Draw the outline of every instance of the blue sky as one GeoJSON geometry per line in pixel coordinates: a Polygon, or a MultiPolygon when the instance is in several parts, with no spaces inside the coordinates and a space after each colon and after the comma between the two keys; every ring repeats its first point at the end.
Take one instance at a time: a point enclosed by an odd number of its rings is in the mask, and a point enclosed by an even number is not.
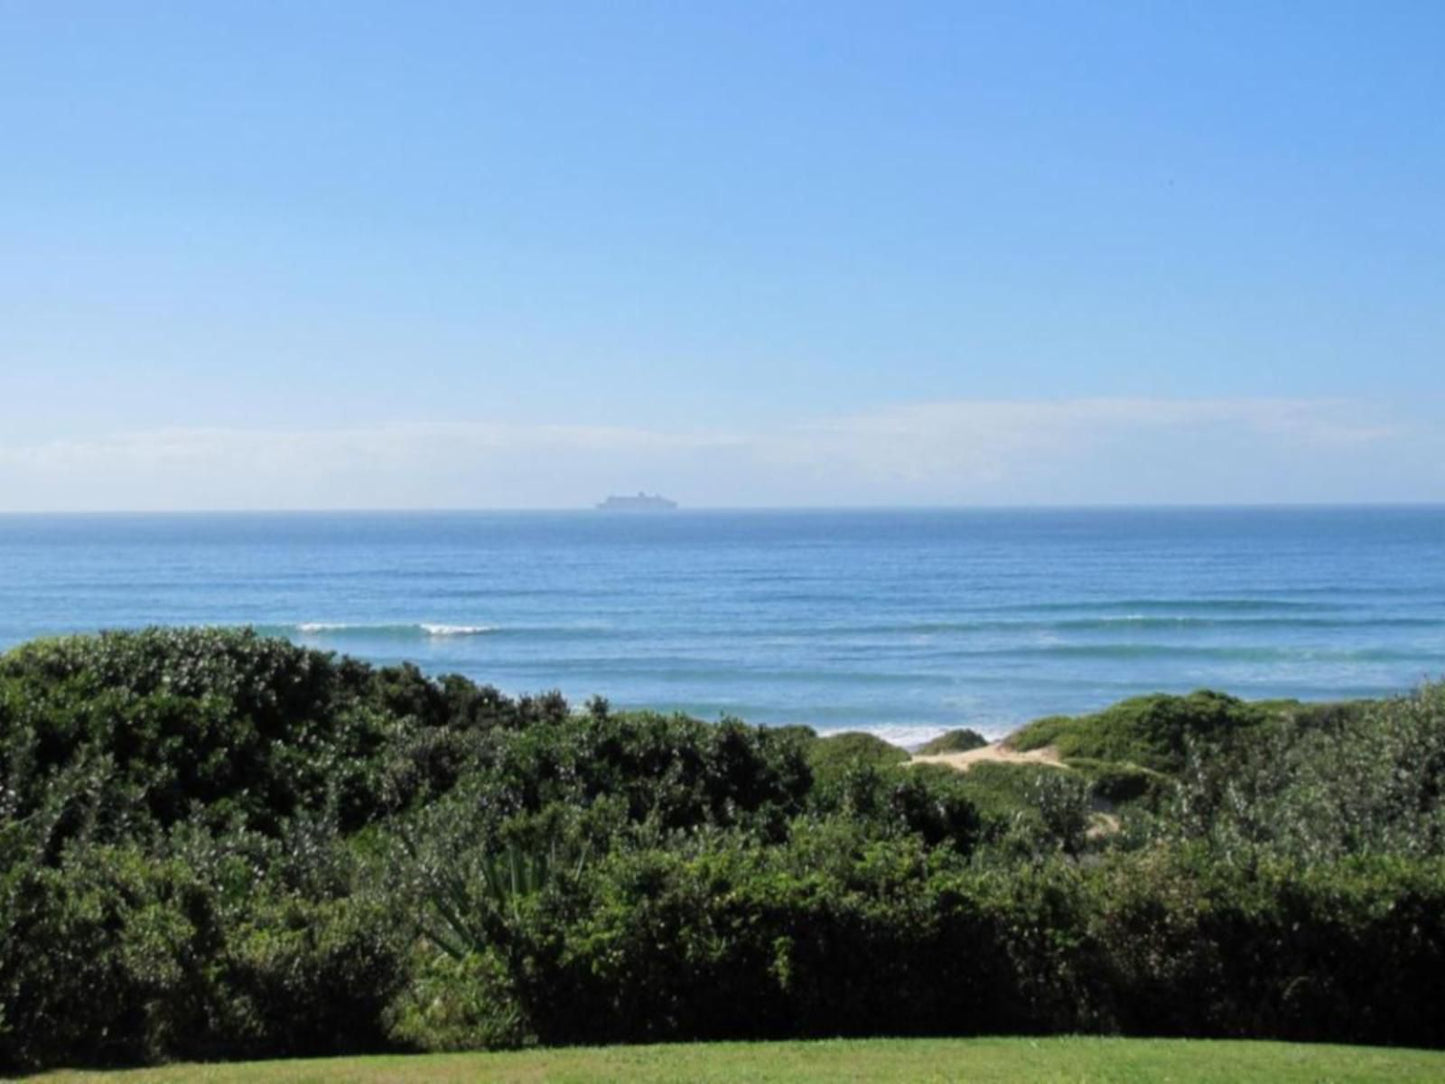
{"type": "Polygon", "coordinates": [[[691,505],[1445,500],[1445,6],[1435,3],[567,3],[0,3],[0,508],[571,506],[615,490],[663,488],[691,505]]]}

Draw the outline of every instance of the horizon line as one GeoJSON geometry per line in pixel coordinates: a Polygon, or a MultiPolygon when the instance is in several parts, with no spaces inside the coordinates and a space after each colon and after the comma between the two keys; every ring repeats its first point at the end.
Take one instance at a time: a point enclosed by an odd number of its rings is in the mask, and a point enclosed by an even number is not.
{"type": "Polygon", "coordinates": [[[615,512],[588,505],[524,506],[498,506],[306,507],[204,508],[0,509],[0,517],[239,516],[336,515],[577,514],[596,514],[606,518],[664,519],[674,515],[694,513],[964,512],[1021,511],[1263,510],[1445,509],[1445,499],[1370,501],[1267,501],[1245,502],[1198,501],[1156,502],[1038,502],[1011,504],[931,504],[743,505],[679,504],[677,508],[647,512],[615,512]]]}

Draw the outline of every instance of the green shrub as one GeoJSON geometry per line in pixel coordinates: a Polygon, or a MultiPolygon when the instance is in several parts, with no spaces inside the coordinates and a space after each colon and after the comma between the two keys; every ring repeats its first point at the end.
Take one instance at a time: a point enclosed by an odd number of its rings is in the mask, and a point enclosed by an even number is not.
{"type": "Polygon", "coordinates": [[[39,642],[0,657],[0,1068],[430,1048],[797,1035],[1079,1031],[1278,1037],[1440,1045],[1439,1008],[1445,999],[1445,685],[1381,704],[1249,704],[1216,694],[1139,698],[1081,719],[1043,719],[1020,732],[1016,745],[1056,744],[1067,764],[919,765],[877,738],[612,710],[599,699],[574,712],[558,694],[512,699],[460,677],[430,679],[414,666],[376,668],[239,631],[154,630],[39,642]],[[1103,801],[1124,805],[1125,832],[1090,839],[1089,810],[1103,801]]]}
{"type": "Polygon", "coordinates": [[[511,945],[528,947],[485,981],[497,999],[475,1010],[478,1020],[526,1020],[525,1032],[549,1044],[873,1034],[954,1034],[1097,1030],[1145,1034],[1261,1037],[1439,1044],[1437,1009],[1445,989],[1445,870],[1396,862],[1245,870],[1167,851],[1139,851],[1087,869],[1061,859],[977,870],[938,860],[919,842],[868,840],[842,825],[824,823],[799,834],[785,847],[761,848],[735,836],[715,836],[696,849],[617,852],[590,872],[577,900],[554,896],[519,914],[511,945]]]}
{"type": "Polygon", "coordinates": [[[1272,860],[1249,868],[1219,862],[1199,850],[1152,850],[1104,867],[1092,881],[1092,934],[1106,968],[1103,985],[1115,1026],[1129,1033],[1212,1036],[1235,1035],[1316,1041],[1440,1045],[1438,1009],[1445,989],[1445,864],[1382,859],[1308,865],[1272,860]]]}
{"type": "Polygon", "coordinates": [[[241,630],[151,630],[37,642],[0,656],[0,769],[22,815],[37,807],[49,781],[75,763],[108,761],[109,783],[125,800],[109,811],[117,836],[126,834],[128,818],[139,816],[165,826],[187,818],[196,807],[212,811],[218,821],[240,820],[272,832],[291,812],[336,801],[358,818],[373,811],[365,797],[373,781],[366,769],[387,735],[385,718],[363,710],[358,699],[368,669],[241,630]]]}
{"type": "Polygon", "coordinates": [[[459,959],[430,947],[418,946],[410,970],[410,981],[385,1012],[389,1039],[405,1047],[429,1051],[459,1051],[481,1049],[507,1049],[533,1045],[536,1040],[510,972],[495,949],[468,954],[459,959]]]}
{"type": "Polygon", "coordinates": [[[953,729],[922,745],[916,752],[920,755],[936,755],[966,752],[989,745],[989,741],[972,729],[953,729]]]}
{"type": "Polygon", "coordinates": [[[1247,855],[1260,848],[1303,860],[1336,859],[1354,855],[1393,855],[1435,859],[1445,854],[1445,685],[1431,685],[1411,696],[1375,703],[1366,710],[1350,712],[1324,727],[1311,720],[1274,726],[1223,747],[1198,751],[1191,761],[1161,829],[1166,836],[1208,839],[1222,855],[1247,855]]]}
{"type": "Polygon", "coordinates": [[[1086,780],[1076,773],[1053,765],[983,762],[960,774],[959,790],[978,810],[981,824],[980,839],[989,843],[993,852],[1014,858],[1062,851],[1073,855],[1085,849],[1091,804],[1086,780]]]}
{"type": "Polygon", "coordinates": [[[1156,808],[1173,793],[1175,782],[1170,776],[1131,764],[1079,757],[1068,760],[1068,767],[1077,772],[1087,781],[1090,795],[1110,807],[1137,803],[1151,809],[1156,808]]]}
{"type": "Polygon", "coordinates": [[[842,732],[818,738],[806,747],[806,755],[814,776],[824,785],[835,782],[848,770],[860,765],[881,768],[906,762],[911,758],[906,750],[890,744],[874,735],[863,732],[842,732]]]}
{"type": "Polygon", "coordinates": [[[1152,695],[1128,699],[1097,713],[1074,718],[1055,716],[1033,722],[1006,740],[1013,749],[1026,750],[1052,745],[1065,760],[1076,757],[1133,764],[1170,775],[1183,769],[1189,743],[1222,738],[1265,721],[1269,714],[1264,708],[1212,691],[1197,691],[1186,696],[1152,695]]]}

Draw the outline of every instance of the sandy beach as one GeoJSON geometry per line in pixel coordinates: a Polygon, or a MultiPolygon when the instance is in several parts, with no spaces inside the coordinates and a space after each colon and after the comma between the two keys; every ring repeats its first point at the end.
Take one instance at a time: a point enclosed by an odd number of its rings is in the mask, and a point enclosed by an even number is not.
{"type": "Polygon", "coordinates": [[[935,763],[944,764],[962,771],[967,771],[974,765],[988,762],[1045,764],[1062,767],[1062,763],[1056,750],[1051,746],[1023,752],[1009,748],[1006,739],[965,752],[912,756],[911,763],[935,763]]]}

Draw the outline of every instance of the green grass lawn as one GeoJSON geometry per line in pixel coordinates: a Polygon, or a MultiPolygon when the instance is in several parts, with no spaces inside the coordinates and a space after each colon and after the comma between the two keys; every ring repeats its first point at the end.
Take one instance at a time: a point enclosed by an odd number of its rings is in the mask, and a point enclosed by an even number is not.
{"type": "Polygon", "coordinates": [[[1283,1043],[1083,1038],[1011,1039],[904,1040],[691,1044],[631,1047],[550,1049],[508,1053],[376,1057],[177,1066],[109,1073],[58,1072],[31,1079],[61,1082],[149,1082],[216,1084],[318,1084],[416,1082],[648,1081],[785,1082],[813,1081],[1126,1082],[1228,1082],[1445,1081],[1445,1052],[1283,1043]]]}

